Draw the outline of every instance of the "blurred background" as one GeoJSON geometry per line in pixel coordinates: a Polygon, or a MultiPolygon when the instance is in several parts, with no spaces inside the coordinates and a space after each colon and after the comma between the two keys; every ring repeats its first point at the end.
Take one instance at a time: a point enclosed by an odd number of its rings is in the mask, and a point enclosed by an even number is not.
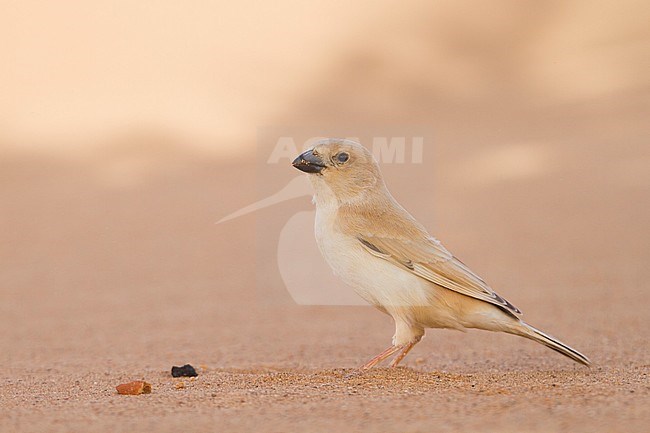
{"type": "MultiPolygon", "coordinates": [[[[274,179],[260,178],[258,131],[268,125],[313,126],[349,136],[389,125],[425,125],[435,140],[426,150],[423,169],[412,172],[387,168],[387,181],[400,201],[451,249],[524,312],[529,321],[563,337],[602,363],[643,358],[635,341],[647,335],[650,222],[650,8],[646,1],[363,1],[353,2],[75,1],[4,1],[0,15],[0,333],[0,361],[35,367],[47,361],[70,367],[90,362],[135,363],[166,367],[172,359],[199,359],[216,366],[273,363],[322,366],[354,366],[386,345],[393,331],[389,318],[364,307],[303,307],[288,302],[273,306],[260,301],[265,285],[256,279],[256,265],[275,266],[275,257],[255,256],[261,221],[277,234],[280,219],[311,207],[308,196],[291,201],[287,214],[258,212],[218,226],[215,221],[259,199],[258,186],[274,179]],[[625,327],[643,329],[623,344],[616,331],[625,327]]],[[[510,360],[510,368],[557,364],[558,357],[538,358],[545,350],[508,337],[471,333],[458,340],[441,331],[414,350],[433,368],[470,369],[510,360]],[[494,341],[514,350],[504,352],[491,347],[494,341]]],[[[278,165],[279,176],[295,176],[290,167],[278,165]]]]}

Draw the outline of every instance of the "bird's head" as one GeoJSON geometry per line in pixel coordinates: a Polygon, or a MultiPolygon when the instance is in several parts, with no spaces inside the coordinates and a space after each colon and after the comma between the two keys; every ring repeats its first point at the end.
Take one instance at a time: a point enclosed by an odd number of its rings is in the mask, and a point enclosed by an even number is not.
{"type": "Polygon", "coordinates": [[[354,201],[364,196],[368,193],[384,185],[378,165],[370,152],[360,144],[351,140],[339,139],[326,139],[316,143],[314,147],[299,155],[292,163],[294,167],[308,174],[316,191],[316,196],[328,194],[333,194],[339,203],[354,201]]]}

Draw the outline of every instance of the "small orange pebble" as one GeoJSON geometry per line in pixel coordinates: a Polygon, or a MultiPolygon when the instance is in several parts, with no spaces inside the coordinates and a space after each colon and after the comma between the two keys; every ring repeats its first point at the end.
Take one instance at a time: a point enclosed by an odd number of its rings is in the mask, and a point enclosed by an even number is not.
{"type": "Polygon", "coordinates": [[[202,364],[198,366],[203,370],[206,371],[208,370],[208,366],[204,364],[202,364]]]}
{"type": "Polygon", "coordinates": [[[184,389],[185,387],[185,383],[183,382],[179,382],[175,384],[175,388],[178,389],[184,389]]]}
{"type": "Polygon", "coordinates": [[[133,381],[128,383],[118,385],[116,388],[118,394],[125,395],[131,395],[148,394],[152,392],[152,388],[150,384],[144,381],[133,381]]]}

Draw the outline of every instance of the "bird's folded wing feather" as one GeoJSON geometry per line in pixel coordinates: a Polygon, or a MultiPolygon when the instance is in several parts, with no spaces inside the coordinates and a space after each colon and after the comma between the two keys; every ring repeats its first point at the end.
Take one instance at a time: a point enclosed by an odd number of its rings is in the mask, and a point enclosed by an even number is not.
{"type": "Polygon", "coordinates": [[[431,282],[448,289],[470,297],[494,304],[514,314],[521,314],[520,310],[498,295],[478,276],[459,260],[452,255],[439,241],[431,237],[414,240],[372,235],[359,235],[357,237],[363,246],[372,254],[407,269],[414,274],[431,282]]]}

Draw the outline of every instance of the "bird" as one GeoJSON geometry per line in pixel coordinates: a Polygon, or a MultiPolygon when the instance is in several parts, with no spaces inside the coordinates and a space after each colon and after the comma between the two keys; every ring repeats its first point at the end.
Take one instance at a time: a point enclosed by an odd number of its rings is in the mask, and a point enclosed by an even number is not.
{"type": "Polygon", "coordinates": [[[393,198],[382,177],[379,165],[369,150],[356,141],[345,139],[329,138],[317,142],[292,162],[293,167],[307,174],[314,192],[313,200],[316,210],[314,229],[316,242],[322,255],[335,274],[354,290],[359,296],[382,312],[391,316],[395,325],[395,332],[390,346],[361,366],[360,370],[364,371],[372,368],[394,355],[388,367],[396,367],[422,338],[427,328],[444,328],[464,331],[469,328],[508,333],[535,341],[587,367],[592,363],[586,356],[555,338],[524,322],[519,309],[498,294],[480,277],[451,253],[393,198]]]}

